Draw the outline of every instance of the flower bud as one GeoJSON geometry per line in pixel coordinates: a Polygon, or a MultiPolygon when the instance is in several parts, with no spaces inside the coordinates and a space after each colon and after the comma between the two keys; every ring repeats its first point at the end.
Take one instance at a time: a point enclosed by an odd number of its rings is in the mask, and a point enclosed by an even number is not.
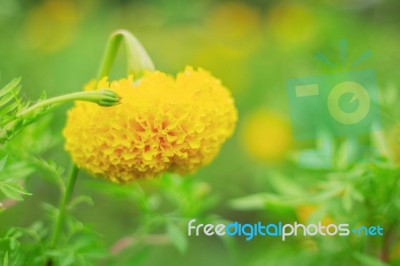
{"type": "Polygon", "coordinates": [[[120,97],[114,92],[110,90],[104,89],[97,91],[97,92],[100,96],[101,94],[101,98],[97,101],[96,102],[98,105],[108,107],[116,105],[120,103],[121,97],[120,97]]]}

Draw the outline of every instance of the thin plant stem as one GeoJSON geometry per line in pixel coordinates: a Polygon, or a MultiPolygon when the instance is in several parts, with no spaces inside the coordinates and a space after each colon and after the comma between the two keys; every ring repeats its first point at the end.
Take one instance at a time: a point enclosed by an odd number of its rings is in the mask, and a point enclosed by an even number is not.
{"type": "Polygon", "coordinates": [[[118,34],[114,34],[110,39],[107,45],[105,54],[101,63],[100,66],[97,78],[100,79],[105,76],[109,75],[110,71],[114,62],[123,36],[118,34]]]}
{"type": "Polygon", "coordinates": [[[395,231],[394,233],[394,228],[393,226],[389,226],[389,228],[387,229],[383,238],[382,248],[380,256],[381,261],[385,263],[390,263],[390,250],[392,243],[394,239],[395,231]]]}
{"type": "Polygon", "coordinates": [[[45,107],[57,105],[69,101],[84,101],[93,102],[105,106],[111,106],[117,104],[120,100],[119,96],[112,92],[108,90],[102,90],[98,91],[89,91],[77,92],[55,97],[49,99],[43,100],[25,109],[22,109],[17,115],[17,117],[23,118],[28,116],[34,113],[38,110],[45,107]]]}
{"type": "Polygon", "coordinates": [[[51,239],[50,246],[54,248],[55,247],[57,246],[63,226],[66,213],[66,209],[71,199],[74,189],[77,177],[79,172],[79,168],[74,164],[67,180],[67,183],[66,188],[63,194],[63,196],[60,202],[59,210],[54,228],[51,239]]]}
{"type": "Polygon", "coordinates": [[[143,76],[145,71],[154,71],[155,69],[154,65],[151,59],[144,48],[134,35],[129,32],[125,30],[119,30],[114,32],[111,36],[107,45],[105,53],[100,66],[97,78],[100,79],[104,77],[109,75],[117,54],[118,50],[122,42],[125,47],[126,58],[127,62],[127,70],[128,74],[132,74],[134,79],[139,79],[143,76]]]}

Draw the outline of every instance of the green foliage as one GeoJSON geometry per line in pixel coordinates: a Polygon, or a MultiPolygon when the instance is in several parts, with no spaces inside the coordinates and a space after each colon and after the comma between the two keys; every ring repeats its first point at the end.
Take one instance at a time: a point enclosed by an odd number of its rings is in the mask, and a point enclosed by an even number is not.
{"type": "MultiPolygon", "coordinates": [[[[210,193],[211,187],[207,183],[190,178],[185,178],[172,174],[167,174],[155,180],[145,181],[139,181],[131,185],[117,185],[101,180],[90,179],[86,181],[88,188],[109,197],[131,201],[140,213],[136,228],[121,237],[121,241],[128,238],[132,243],[120,249],[118,239],[114,244],[104,243],[102,234],[87,223],[81,221],[72,214],[78,209],[91,207],[98,208],[90,195],[78,195],[72,198],[67,207],[67,214],[64,220],[59,243],[56,247],[51,246],[52,228],[55,224],[59,213],[59,209],[48,203],[42,205],[47,216],[26,227],[10,227],[0,231],[0,258],[4,265],[41,265],[52,263],[56,265],[92,265],[99,261],[113,265],[120,265],[143,262],[149,258],[150,252],[153,248],[162,245],[170,245],[174,247],[183,255],[188,250],[189,240],[186,234],[186,225],[188,220],[194,217],[210,221],[217,221],[221,217],[205,214],[216,205],[218,199],[210,193]]],[[[7,154],[0,161],[0,191],[5,199],[21,200],[27,195],[32,195],[24,188],[31,175],[38,176],[61,193],[65,192],[66,182],[64,176],[64,167],[59,166],[56,161],[41,157],[58,145],[59,141],[49,128],[52,119],[42,119],[25,128],[19,136],[14,135],[12,141],[4,142],[0,148],[0,154],[7,154]]],[[[37,194],[32,197],[37,199],[37,194]]]]}
{"type": "MultiPolygon", "coordinates": [[[[109,265],[120,265],[141,264],[150,259],[152,250],[160,246],[173,246],[182,256],[188,252],[191,242],[186,233],[188,220],[195,218],[203,223],[229,223],[228,219],[212,213],[220,201],[217,193],[211,193],[211,184],[189,177],[183,178],[174,174],[167,174],[153,180],[141,180],[129,185],[117,185],[102,180],[90,179],[85,181],[86,186],[95,193],[118,200],[129,201],[138,213],[134,228],[128,230],[113,243],[106,243],[103,238],[104,230],[95,229],[90,224],[75,217],[74,213],[81,208],[98,208],[91,194],[74,196],[67,206],[67,214],[64,219],[59,243],[53,247],[51,240],[60,210],[47,202],[42,205],[46,216],[26,227],[10,227],[0,231],[0,259],[3,265],[43,265],[51,263],[55,265],[92,265],[100,262],[109,265]]],[[[303,150],[292,157],[291,167],[284,169],[269,169],[259,176],[268,181],[269,189],[229,201],[229,206],[235,211],[266,211],[279,217],[279,212],[291,210],[295,217],[298,208],[305,205],[318,206],[313,214],[308,217],[309,222],[317,222],[327,217],[339,222],[345,222],[351,225],[380,225],[388,229],[388,235],[394,235],[399,229],[400,219],[396,214],[400,212],[400,202],[398,196],[400,189],[400,168],[390,160],[382,135],[373,132],[368,142],[362,145],[355,139],[337,139],[322,131],[314,149],[303,150]]],[[[38,175],[62,195],[66,191],[65,169],[54,160],[41,157],[60,143],[48,127],[52,119],[36,120],[51,109],[41,109],[27,120],[9,131],[0,148],[0,193],[5,203],[3,211],[7,211],[6,201],[20,201],[30,194],[25,188],[29,176],[38,175]],[[25,130],[18,138],[17,132],[25,130]],[[25,127],[33,121],[33,125],[25,127]]],[[[282,244],[277,243],[276,249],[267,253],[271,263],[275,260],[289,265],[297,258],[306,261],[308,266],[317,263],[328,266],[336,258],[344,259],[343,264],[380,266],[387,265],[379,259],[377,252],[389,253],[394,244],[388,240],[359,238],[343,239],[325,239],[318,237],[312,239],[305,238],[293,244],[291,257],[281,261],[282,251],[289,252],[282,244]],[[309,245],[309,241],[325,253],[321,257],[304,250],[303,245],[309,245]]],[[[3,129],[18,117],[18,108],[24,108],[19,97],[19,81],[15,80],[2,90],[3,103],[12,107],[1,120],[3,129]],[[18,104],[13,108],[12,100],[18,104]]],[[[231,238],[221,238],[223,245],[234,254],[238,252],[235,240],[231,238]]]]}
{"type": "Polygon", "coordinates": [[[7,158],[8,157],[4,157],[4,158],[0,160],[0,191],[3,196],[10,200],[23,200],[23,195],[32,195],[27,192],[23,186],[23,179],[33,172],[33,169],[31,168],[23,162],[17,162],[6,166],[7,158]]]}
{"type": "Polygon", "coordinates": [[[30,265],[40,265],[40,260],[38,255],[44,252],[42,241],[46,230],[42,223],[38,222],[26,228],[12,227],[2,234],[2,236],[0,239],[0,257],[3,258],[3,261],[8,260],[9,265],[28,265],[29,263],[33,263],[30,265]]]}
{"type": "MultiPolygon", "coordinates": [[[[27,109],[30,103],[29,101],[25,101],[20,95],[21,87],[20,83],[22,78],[18,78],[13,80],[1,89],[0,90],[0,145],[9,141],[13,138],[23,129],[28,125],[36,121],[50,110],[53,106],[48,106],[38,109],[34,112],[27,116],[21,116],[20,113],[25,109],[27,109]]],[[[39,101],[46,99],[45,95],[43,95],[39,101]]]]}
{"type": "MultiPolygon", "coordinates": [[[[57,265],[69,266],[70,265],[93,265],[94,262],[107,257],[108,253],[100,235],[90,226],[80,221],[71,215],[66,215],[64,222],[66,225],[63,231],[62,242],[57,248],[52,248],[47,245],[45,247],[45,251],[42,256],[43,260],[51,261],[57,265]]],[[[55,223],[58,215],[58,208],[48,204],[44,204],[44,208],[51,224],[55,223]]],[[[70,206],[69,211],[73,211],[73,208],[77,206],[75,203],[74,206],[70,206]]]]}
{"type": "MultiPolygon", "coordinates": [[[[394,239],[400,229],[400,218],[398,214],[400,210],[399,198],[400,186],[400,167],[381,154],[377,148],[373,146],[367,148],[354,144],[354,140],[349,146],[349,140],[345,140],[341,143],[326,135],[317,142],[317,149],[307,151],[307,160],[296,160],[295,168],[284,171],[271,172],[263,178],[269,180],[270,192],[258,193],[231,200],[229,205],[235,209],[243,211],[258,210],[265,210],[269,213],[273,213],[280,209],[285,208],[291,209],[299,217],[298,209],[302,206],[317,206],[316,210],[308,217],[308,223],[317,223],[327,217],[335,224],[346,223],[352,227],[362,225],[370,226],[379,225],[384,228],[384,237],[353,237],[349,239],[314,237],[320,252],[324,253],[327,258],[322,261],[317,261],[321,265],[328,265],[334,256],[341,256],[341,260],[349,260],[345,265],[365,265],[378,266],[389,265],[378,258],[382,254],[388,255],[397,243],[394,239]],[[347,145],[347,152],[343,152],[343,145],[347,145]],[[326,155],[324,157],[319,155],[308,156],[313,153],[326,155]],[[362,156],[363,162],[356,156],[362,156]],[[354,157],[350,160],[349,152],[354,157]],[[351,252],[347,252],[350,248],[351,252]]],[[[285,221],[288,223],[299,222],[297,217],[285,221]]],[[[306,265],[312,265],[317,262],[311,263],[306,265]]]]}
{"type": "MultiPolygon", "coordinates": [[[[367,266],[400,265],[399,253],[399,166],[388,153],[385,138],[373,136],[365,140],[331,138],[328,132],[322,132],[316,144],[300,143],[290,161],[259,165],[239,146],[241,135],[237,134],[229,141],[216,161],[193,178],[168,175],[154,181],[141,181],[134,185],[120,186],[81,176],[78,182],[79,194],[74,196],[68,206],[68,211],[58,247],[49,247],[50,237],[58,213],[56,205],[65,188],[65,170],[70,161],[62,151],[61,130],[64,114],[60,114],[54,119],[37,119],[50,110],[45,108],[24,122],[17,114],[28,107],[30,101],[21,96],[19,79],[0,89],[0,180],[18,186],[10,194],[25,201],[10,200],[0,189],[0,265],[42,265],[81,265],[223,265],[278,266],[307,265],[330,266],[367,266]],[[283,243],[273,238],[256,237],[250,243],[229,237],[215,238],[185,237],[187,219],[195,218],[204,223],[228,223],[230,219],[245,222],[281,220],[287,222],[299,221],[299,207],[312,204],[317,209],[306,219],[311,223],[328,217],[336,223],[381,224],[389,238],[341,238],[297,237],[283,243]],[[33,196],[21,194],[21,186],[33,196]]],[[[341,59],[336,56],[337,38],[349,38],[348,56],[344,63],[350,66],[364,49],[373,48],[374,56],[354,69],[373,68],[377,72],[383,122],[387,136],[399,120],[399,77],[396,72],[400,54],[398,50],[399,1],[185,1],[96,1],[32,1],[2,0],[0,4],[0,27],[2,31],[0,69],[2,77],[9,78],[19,72],[29,84],[29,94],[37,96],[35,88],[47,88],[49,93],[61,94],[79,87],[91,77],[99,61],[98,53],[104,46],[105,35],[117,24],[133,29],[154,57],[157,68],[173,74],[189,63],[208,69],[231,90],[239,109],[239,130],[246,115],[261,107],[278,112],[286,118],[287,98],[283,89],[287,78],[331,73],[339,68],[341,59]],[[337,67],[332,70],[313,59],[317,50],[324,51],[337,67]]],[[[120,77],[124,67],[123,63],[110,73],[111,79],[120,77]]],[[[392,149],[399,153],[400,149],[392,143],[392,149]]],[[[396,143],[399,138],[399,130],[395,135],[396,143]]]]}
{"type": "Polygon", "coordinates": [[[38,221],[26,228],[12,227],[4,233],[0,239],[0,257],[9,261],[10,265],[45,265],[51,261],[55,265],[92,265],[96,261],[107,256],[107,252],[102,245],[101,237],[89,226],[82,223],[72,216],[67,216],[66,221],[67,227],[64,236],[64,244],[56,249],[49,247],[48,238],[50,231],[48,224],[54,223],[57,213],[57,209],[50,205],[45,205],[44,207],[47,213],[47,219],[46,223],[38,221]]]}
{"type": "Polygon", "coordinates": [[[183,178],[174,174],[165,174],[155,180],[139,181],[133,184],[125,185],[114,184],[101,180],[87,180],[87,187],[109,197],[131,202],[138,209],[137,228],[127,233],[118,241],[114,244],[112,248],[117,250],[115,255],[109,259],[119,265],[124,265],[129,262],[144,259],[146,253],[139,247],[144,246],[173,245],[180,253],[184,253],[188,250],[189,241],[186,231],[187,222],[193,218],[215,222],[222,218],[206,213],[217,204],[218,199],[210,193],[210,187],[206,182],[197,181],[190,177],[183,178]],[[130,244],[120,248],[120,243],[124,243],[128,239],[130,244]],[[126,253],[126,250],[136,250],[136,252],[126,253]]]}

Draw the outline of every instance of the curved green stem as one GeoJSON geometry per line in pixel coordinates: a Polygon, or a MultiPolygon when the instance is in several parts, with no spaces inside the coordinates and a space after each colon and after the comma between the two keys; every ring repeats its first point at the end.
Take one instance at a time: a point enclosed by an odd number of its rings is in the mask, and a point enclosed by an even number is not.
{"type": "Polygon", "coordinates": [[[101,62],[97,78],[100,79],[105,76],[109,75],[110,72],[114,62],[122,39],[122,35],[119,35],[113,34],[110,39],[107,45],[106,49],[102,62],[101,62]]]}
{"type": "Polygon", "coordinates": [[[154,71],[155,69],[154,65],[150,57],[144,48],[134,35],[128,31],[124,30],[119,30],[114,32],[111,36],[109,41],[101,64],[99,69],[98,76],[98,80],[105,76],[109,75],[111,69],[116,57],[118,49],[123,41],[125,47],[127,64],[128,70],[128,74],[133,74],[134,80],[141,78],[146,70],[149,71],[154,71]]]}
{"type": "Polygon", "coordinates": [[[22,109],[16,116],[22,118],[28,116],[43,108],[53,105],[57,105],[69,101],[87,101],[91,102],[96,103],[103,106],[111,106],[119,103],[120,97],[112,91],[103,89],[105,90],[78,92],[77,92],[55,97],[41,101],[25,109],[22,109]]]}
{"type": "Polygon", "coordinates": [[[66,209],[71,199],[75,185],[77,177],[79,172],[79,168],[74,164],[72,168],[71,172],[67,180],[67,185],[60,203],[58,215],[55,223],[54,226],[50,243],[50,246],[53,247],[57,246],[60,236],[61,231],[63,226],[66,213],[66,209]]]}

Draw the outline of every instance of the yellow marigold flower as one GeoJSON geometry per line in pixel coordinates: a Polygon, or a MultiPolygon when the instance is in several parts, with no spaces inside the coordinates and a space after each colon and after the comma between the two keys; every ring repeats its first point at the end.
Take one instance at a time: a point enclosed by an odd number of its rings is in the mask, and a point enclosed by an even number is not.
{"type": "Polygon", "coordinates": [[[98,82],[93,82],[86,86],[85,90],[108,89],[115,92],[122,97],[121,104],[113,107],[103,107],[85,102],[77,102],[69,112],[64,134],[66,141],[65,147],[76,164],[94,174],[104,176],[114,182],[123,183],[131,181],[135,179],[153,177],[165,171],[175,172],[182,174],[193,172],[197,168],[210,162],[217,154],[222,144],[233,132],[237,118],[237,112],[232,98],[229,91],[219,81],[206,71],[201,69],[195,70],[189,67],[177,75],[176,79],[160,71],[146,72],[143,78],[133,83],[132,76],[118,81],[108,82],[106,77],[98,82]]]}

